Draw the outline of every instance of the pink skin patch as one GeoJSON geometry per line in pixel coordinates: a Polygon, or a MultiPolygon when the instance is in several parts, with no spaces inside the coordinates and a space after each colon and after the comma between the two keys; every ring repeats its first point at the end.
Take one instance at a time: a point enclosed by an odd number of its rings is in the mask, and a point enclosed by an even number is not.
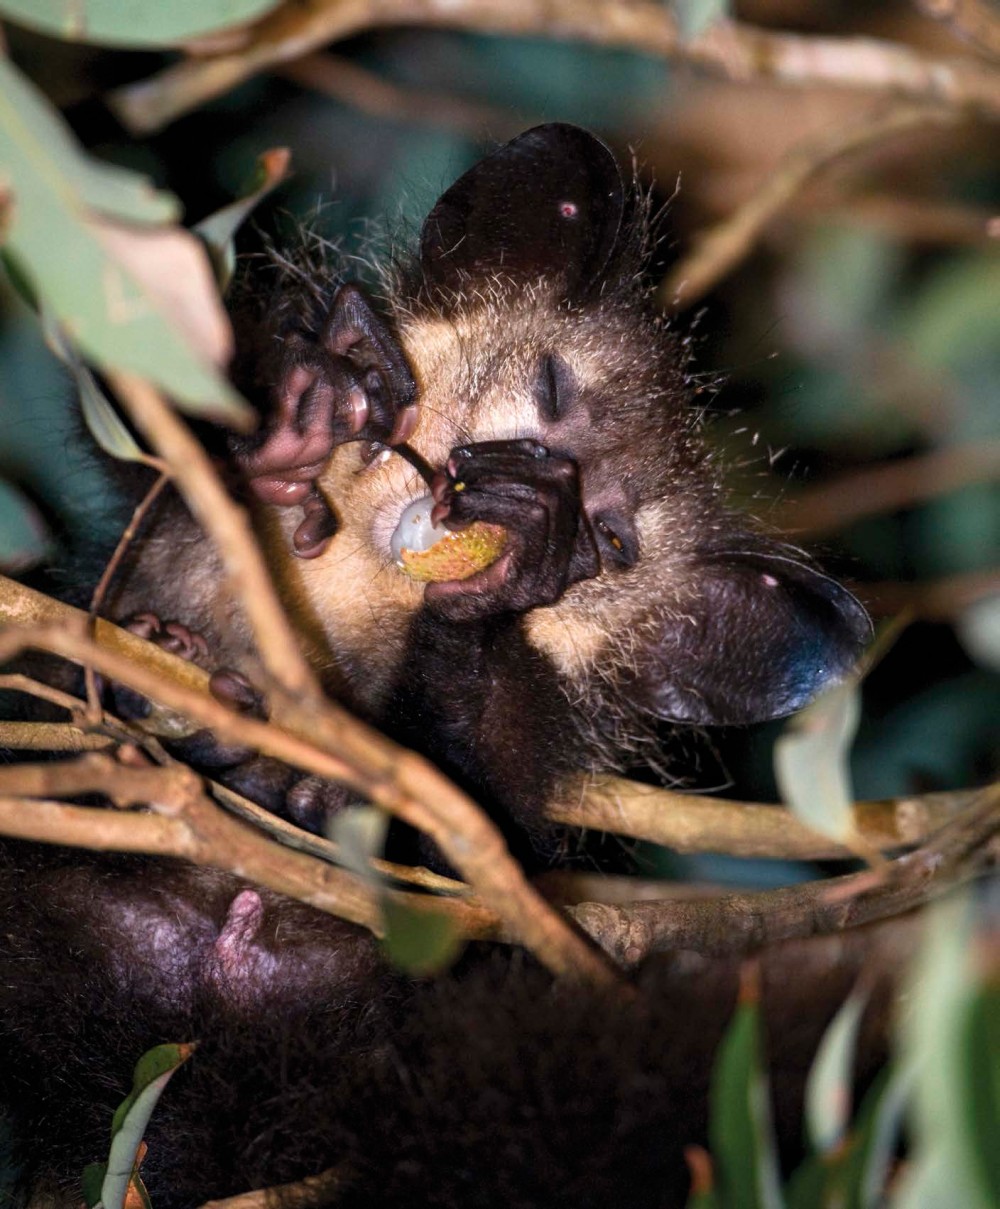
{"type": "Polygon", "coordinates": [[[771,588],[775,588],[779,586],[779,582],[775,577],[768,574],[762,574],[761,581],[765,587],[771,588]]]}
{"type": "Polygon", "coordinates": [[[222,971],[233,980],[245,972],[252,948],[263,919],[263,905],[259,895],[255,890],[247,889],[237,894],[230,905],[225,922],[214,945],[214,951],[222,971]]]}
{"type": "Polygon", "coordinates": [[[576,203],[566,201],[559,204],[559,212],[562,217],[569,219],[575,219],[579,213],[579,208],[576,203]]]}

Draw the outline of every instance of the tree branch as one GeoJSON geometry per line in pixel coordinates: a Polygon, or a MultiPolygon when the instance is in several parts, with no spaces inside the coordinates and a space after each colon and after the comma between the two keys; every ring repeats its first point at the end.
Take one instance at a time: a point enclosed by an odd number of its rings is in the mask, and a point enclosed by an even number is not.
{"type": "Polygon", "coordinates": [[[651,952],[692,948],[703,954],[745,953],[778,941],[840,931],[906,912],[972,878],[997,857],[992,849],[1000,832],[1000,782],[980,792],[973,806],[943,829],[931,843],[888,864],[886,873],[871,871],[774,890],[731,894],[715,898],[633,903],[625,906],[591,903],[570,909],[574,918],[604,949],[628,967],[636,964],[651,952]]]}
{"type": "Polygon", "coordinates": [[[762,233],[778,214],[812,178],[841,158],[907,131],[927,125],[954,124],[961,114],[936,106],[904,106],[868,114],[859,122],[825,137],[811,139],[791,149],[755,193],[731,215],[714,226],[694,237],[691,250],[666,276],[659,287],[658,302],[665,309],[690,306],[701,298],[750,254],[762,233]]]}
{"type": "Polygon", "coordinates": [[[888,581],[853,585],[854,590],[862,594],[866,606],[873,615],[881,617],[894,616],[906,611],[924,620],[949,621],[983,598],[1000,593],[1000,567],[992,569],[968,572],[936,580],[919,582],[888,581]]]}
{"type": "Polygon", "coordinates": [[[515,116],[511,111],[465,98],[399,85],[343,56],[315,52],[279,66],[276,73],[296,84],[351,106],[364,113],[391,121],[452,130],[477,138],[488,130],[492,137],[501,139],[514,136],[532,122],[515,116]]]}
{"type": "Polygon", "coordinates": [[[1000,58],[1000,16],[991,0],[916,0],[918,9],[928,16],[944,23],[959,37],[987,56],[1000,58]]]}
{"type": "MultiPolygon", "coordinates": [[[[808,828],[783,806],[730,801],[658,788],[615,777],[581,779],[566,786],[546,810],[549,818],[562,824],[623,835],[663,845],[681,853],[724,853],[732,856],[796,860],[855,859],[855,853],[830,838],[808,828]]],[[[965,811],[982,791],[973,789],[856,803],[853,809],[855,830],[875,847],[887,851],[914,846],[965,811]]]]}
{"type": "Polygon", "coordinates": [[[980,110],[991,116],[1000,115],[1000,74],[984,63],[970,58],[938,59],[901,44],[870,38],[817,37],[765,30],[735,21],[717,21],[695,38],[682,39],[672,12],[658,0],[465,0],[324,0],[308,6],[286,5],[259,24],[250,45],[234,53],[184,60],[150,79],[121,88],[108,97],[109,106],[134,134],[153,131],[258,73],[369,29],[397,25],[456,29],[498,35],[531,35],[626,49],[690,64],[732,80],[764,79],[795,86],[825,84],[980,110]]]}
{"type": "Polygon", "coordinates": [[[854,471],[785,498],[769,516],[769,521],[790,534],[818,536],[840,531],[860,519],[906,508],[975,483],[1000,479],[1000,440],[986,440],[975,444],[951,446],[895,461],[881,463],[854,471]]]}
{"type": "MultiPolygon", "coordinates": [[[[0,832],[14,837],[104,851],[140,852],[183,859],[222,870],[382,934],[381,914],[375,893],[355,876],[311,856],[278,845],[255,829],[226,814],[205,794],[200,777],[184,767],[127,767],[102,754],[90,754],[73,761],[0,768],[0,832]],[[108,809],[66,805],[47,798],[98,792],[119,807],[147,804],[154,813],[119,813],[108,809]]],[[[496,930],[498,920],[475,903],[455,899],[401,894],[402,899],[448,914],[462,931],[475,935],[496,930]]]]}

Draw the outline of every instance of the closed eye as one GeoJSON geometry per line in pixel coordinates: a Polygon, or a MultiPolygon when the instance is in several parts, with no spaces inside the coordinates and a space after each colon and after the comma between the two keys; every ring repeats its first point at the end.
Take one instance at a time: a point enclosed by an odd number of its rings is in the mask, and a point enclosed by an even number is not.
{"type": "Polygon", "coordinates": [[[533,393],[542,418],[552,421],[556,421],[564,417],[571,408],[577,396],[577,384],[570,368],[562,358],[555,354],[546,354],[540,361],[536,375],[533,393]]]}

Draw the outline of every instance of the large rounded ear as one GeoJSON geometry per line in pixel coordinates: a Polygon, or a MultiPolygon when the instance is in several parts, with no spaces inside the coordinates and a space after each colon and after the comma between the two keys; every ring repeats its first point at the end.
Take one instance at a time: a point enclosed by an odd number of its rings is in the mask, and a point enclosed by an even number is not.
{"type": "Polygon", "coordinates": [[[446,290],[459,291],[471,281],[500,272],[516,280],[544,277],[561,280],[567,300],[579,299],[600,284],[617,245],[626,210],[626,193],[615,157],[603,142],[585,130],[566,124],[547,124],[527,131],[480,161],[444,193],[425,220],[421,236],[420,263],[427,281],[446,290]]]}
{"type": "Polygon", "coordinates": [[[683,616],[665,621],[654,642],[642,652],[636,688],[639,703],[661,718],[704,725],[744,724],[785,716],[803,707],[823,689],[847,677],[872,633],[865,609],[845,588],[781,549],[770,551],[717,553],[703,560],[694,571],[699,597],[683,616]]]}

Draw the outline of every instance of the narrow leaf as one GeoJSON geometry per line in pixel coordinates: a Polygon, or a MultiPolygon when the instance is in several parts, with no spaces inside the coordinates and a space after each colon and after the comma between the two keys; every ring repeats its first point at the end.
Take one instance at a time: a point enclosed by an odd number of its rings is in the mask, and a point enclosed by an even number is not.
{"type": "Polygon", "coordinates": [[[863,1101],[854,1127],[852,1144],[844,1162],[839,1186],[842,1190],[843,1209],[876,1209],[884,1203],[884,1195],[890,1170],[898,1143],[904,1114],[913,1091],[913,1069],[900,1066],[883,1070],[869,1089],[863,1101]]]}
{"type": "Polygon", "coordinates": [[[827,1207],[831,1181],[834,1177],[834,1173],[825,1156],[814,1154],[804,1161],[791,1177],[785,1189],[786,1209],[819,1209],[827,1207]]]}
{"type": "Polygon", "coordinates": [[[47,307],[42,306],[40,318],[47,345],[71,371],[75,380],[83,417],[89,431],[101,448],[110,455],[120,460],[148,463],[151,459],[141,448],[90,370],[86,368],[47,307]]]}
{"type": "MultiPolygon", "coordinates": [[[[969,1009],[977,990],[972,959],[972,909],[970,895],[955,895],[928,912],[928,933],[911,977],[903,1026],[904,1056],[915,1072],[914,1121],[914,1146],[895,1206],[904,1209],[960,1205],[964,1209],[991,1209],[997,1203],[989,1194],[982,1169],[976,1158],[980,1138],[970,1127],[967,1103],[970,1088],[966,1079],[969,1009]]],[[[983,1053],[973,1058],[983,1062],[983,1053]]]]}
{"type": "Polygon", "coordinates": [[[743,1002],[738,1006],[717,1053],[711,1086],[709,1134],[721,1204],[727,1209],[779,1209],[783,1205],[770,1111],[768,1084],[762,1068],[759,1011],[756,1002],[743,1002]]]}
{"type": "Polygon", "coordinates": [[[969,1146],[971,1162],[987,1204],[1000,1205],[1000,985],[986,985],[976,990],[968,1007],[963,1029],[959,1075],[964,1086],[958,1096],[964,1106],[964,1129],[969,1146]]]}
{"type": "Polygon", "coordinates": [[[164,1044],[147,1051],[139,1060],[134,1071],[132,1091],[115,1112],[112,1124],[112,1138],[106,1172],[101,1187],[101,1203],[104,1209],[124,1209],[136,1168],[145,1129],[156,1103],[170,1078],[179,1066],[191,1056],[194,1046],[187,1044],[164,1044]]]}
{"type": "Polygon", "coordinates": [[[55,37],[104,45],[135,47],[161,47],[178,45],[230,27],[253,21],[276,7],[279,0],[174,0],[137,5],[116,0],[0,0],[0,13],[13,21],[55,37]]]}
{"type": "Polygon", "coordinates": [[[8,61],[0,59],[0,158],[13,202],[5,252],[76,345],[100,366],[128,371],[149,379],[191,410],[238,424],[249,418],[249,410],[216,367],[228,361],[231,345],[229,326],[216,292],[205,253],[195,237],[177,228],[118,224],[98,216],[63,152],[70,134],[44,100],[8,61]],[[49,139],[53,125],[62,132],[61,144],[54,147],[49,139]]]}
{"type": "Polygon", "coordinates": [[[248,192],[194,226],[193,231],[203,239],[209,251],[220,292],[225,293],[231,280],[235,265],[234,235],[248,216],[263,198],[287,178],[291,153],[285,148],[273,148],[259,156],[254,180],[248,192]]]}
{"type": "Polygon", "coordinates": [[[809,1074],[806,1089],[806,1124],[812,1146],[822,1154],[832,1152],[842,1143],[850,1120],[854,1057],[858,1031],[867,996],[856,990],[846,999],[825,1033],[809,1074]]]}
{"type": "Polygon", "coordinates": [[[418,909],[402,902],[390,895],[386,895],[381,903],[385,934],[382,941],[383,948],[392,964],[410,973],[421,976],[438,972],[450,966],[461,950],[463,943],[458,927],[452,919],[432,909],[418,909]]]}
{"type": "Polygon", "coordinates": [[[849,680],[826,692],[792,718],[775,745],[775,773],[782,799],[803,823],[848,845],[855,839],[848,757],[860,716],[860,700],[857,685],[849,680]]]}
{"type": "Polygon", "coordinates": [[[347,869],[355,874],[370,886],[381,887],[385,879],[373,868],[372,860],[381,855],[384,848],[389,819],[385,812],[373,806],[357,806],[336,812],[327,827],[328,838],[338,846],[338,861],[347,869]]]}

